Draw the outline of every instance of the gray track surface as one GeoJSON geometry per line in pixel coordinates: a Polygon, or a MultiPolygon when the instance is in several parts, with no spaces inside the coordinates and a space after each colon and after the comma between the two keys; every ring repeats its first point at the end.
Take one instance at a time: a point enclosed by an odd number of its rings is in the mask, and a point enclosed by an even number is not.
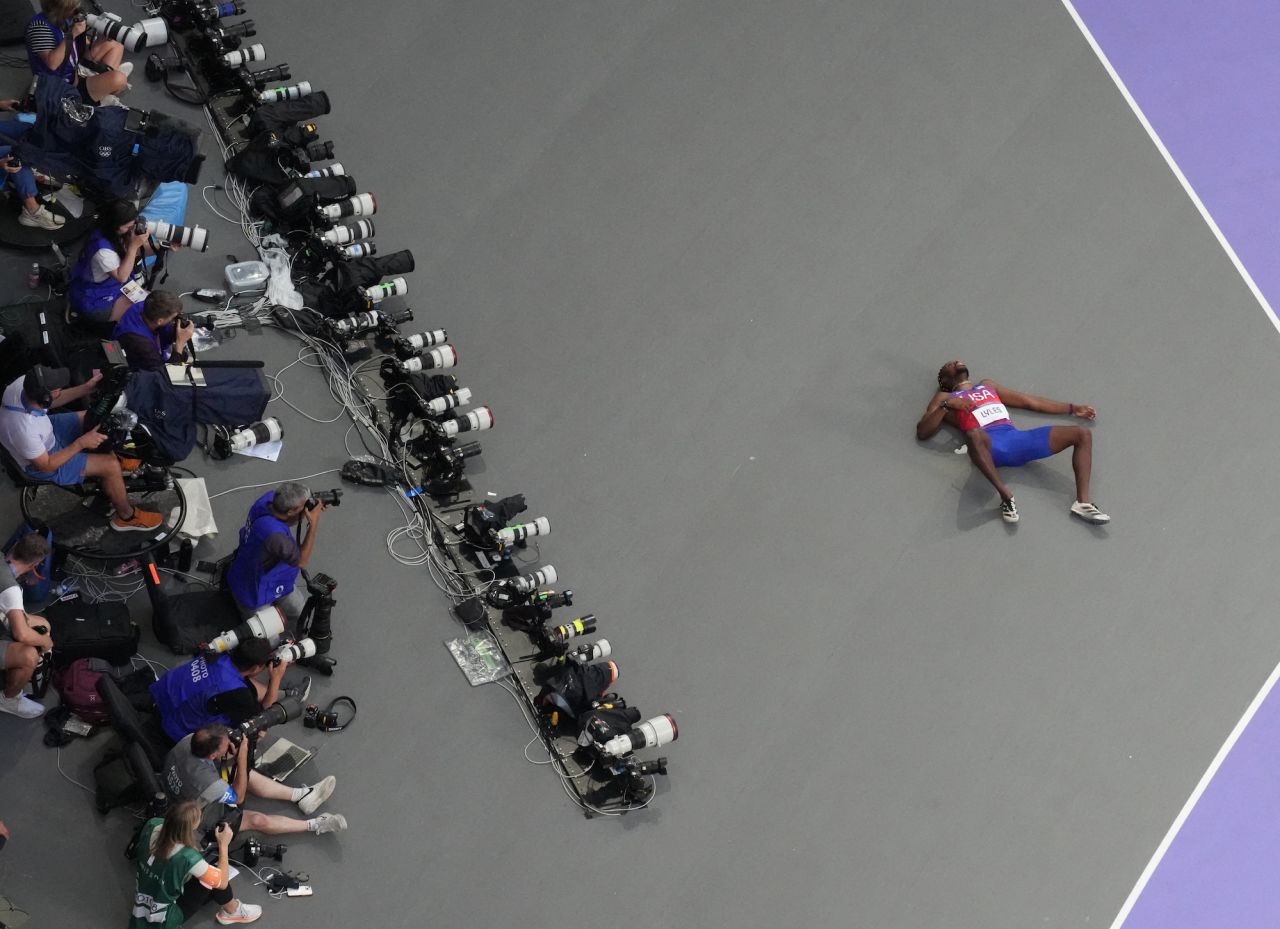
{"type": "MultiPolygon", "coordinates": [[[[411,302],[421,323],[448,328],[462,355],[461,378],[497,415],[477,480],[480,490],[523,494],[554,526],[542,550],[615,646],[622,693],[648,713],[674,712],[683,730],[654,809],[616,821],[583,821],[549,772],[520,758],[529,730],[499,689],[468,689],[440,642],[457,631],[423,570],[397,567],[381,551],[397,511],[386,497],[353,491],[326,519],[314,563],[339,577],[338,675],[319,692],[353,694],[363,710],[352,731],[325,739],[318,770],[340,778],[331,806],[352,821],[347,836],[294,840],[286,864],[312,874],[315,898],[269,905],[264,926],[549,927],[614,922],[630,927],[1105,926],[1275,658],[1270,414],[1276,335],[1058,2],[812,2],[379,4],[376,8],[277,0],[251,9],[271,54],[332,94],[336,112],[322,123],[362,186],[380,195],[379,245],[414,249],[411,302]],[[938,365],[953,356],[1012,387],[1097,406],[1095,498],[1114,515],[1113,529],[1094,530],[1070,518],[1071,474],[1065,457],[1008,474],[1024,516],[1014,531],[996,518],[994,497],[945,438],[918,445],[912,433],[938,365]]],[[[58,777],[37,725],[3,718],[2,814],[16,834],[0,861],[0,885],[53,927],[122,925],[133,878],[119,854],[129,817],[97,821],[86,797],[58,777]]],[[[344,426],[313,427],[277,402],[290,441],[281,465],[202,466],[214,490],[337,466],[344,426]]],[[[181,289],[214,283],[225,251],[248,254],[233,227],[220,224],[213,254],[174,261],[181,289]]],[[[312,371],[286,373],[287,399],[324,418],[333,412],[312,371]]],[[[272,371],[293,358],[288,339],[274,334],[233,342],[224,355],[265,355],[272,371]]],[[[216,500],[225,552],[251,496],[216,500]]],[[[83,778],[101,740],[65,753],[69,770],[83,778]]]]}

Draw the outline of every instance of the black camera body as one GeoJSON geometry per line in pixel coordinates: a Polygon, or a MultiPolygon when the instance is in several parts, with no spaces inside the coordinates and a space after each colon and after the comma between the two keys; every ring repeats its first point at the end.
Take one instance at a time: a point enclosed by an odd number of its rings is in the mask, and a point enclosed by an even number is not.
{"type": "Polygon", "coordinates": [[[254,837],[247,837],[240,851],[241,860],[249,867],[256,867],[263,858],[279,862],[282,861],[289,848],[286,844],[267,845],[254,837]]]}
{"type": "MultiPolygon", "coordinates": [[[[337,488],[326,491],[320,491],[313,494],[311,498],[307,501],[306,508],[311,510],[322,504],[331,507],[336,507],[341,504],[342,490],[337,488]]],[[[325,577],[325,575],[316,575],[319,577],[325,577]]]]}

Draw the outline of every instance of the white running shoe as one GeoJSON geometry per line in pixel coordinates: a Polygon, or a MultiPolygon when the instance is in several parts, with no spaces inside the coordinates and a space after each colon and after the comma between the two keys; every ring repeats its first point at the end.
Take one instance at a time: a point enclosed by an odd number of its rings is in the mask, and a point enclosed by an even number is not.
{"type": "Polygon", "coordinates": [[[19,217],[19,225],[37,228],[53,231],[61,228],[65,222],[65,218],[55,215],[45,205],[41,205],[32,213],[22,207],[19,217]]]}
{"type": "Polygon", "coordinates": [[[311,831],[315,834],[320,835],[347,830],[347,820],[340,814],[324,813],[309,822],[315,824],[311,831]]]}
{"type": "Polygon", "coordinates": [[[1007,523],[1017,523],[1019,520],[1019,515],[1014,498],[1010,497],[1007,501],[1002,501],[1000,505],[1000,514],[1002,519],[1007,523]]]}
{"type": "Polygon", "coordinates": [[[332,794],[336,786],[336,777],[330,775],[309,787],[309,792],[296,803],[302,813],[309,816],[315,812],[332,794]]]}
{"type": "Polygon", "coordinates": [[[1104,513],[1092,503],[1086,502],[1074,501],[1071,507],[1071,512],[1089,523],[1097,525],[1102,525],[1110,522],[1110,516],[1104,513]]]}
{"type": "Polygon", "coordinates": [[[0,693],[0,711],[24,718],[30,719],[40,717],[45,711],[45,707],[21,693],[13,697],[7,697],[0,693]]]}
{"type": "Polygon", "coordinates": [[[115,70],[123,74],[127,77],[131,75],[134,69],[134,63],[126,61],[117,66],[115,70]]]}
{"type": "Polygon", "coordinates": [[[237,910],[229,914],[220,908],[216,911],[215,918],[220,925],[234,925],[254,922],[262,916],[262,909],[260,905],[249,904],[241,901],[238,906],[237,910]]]}

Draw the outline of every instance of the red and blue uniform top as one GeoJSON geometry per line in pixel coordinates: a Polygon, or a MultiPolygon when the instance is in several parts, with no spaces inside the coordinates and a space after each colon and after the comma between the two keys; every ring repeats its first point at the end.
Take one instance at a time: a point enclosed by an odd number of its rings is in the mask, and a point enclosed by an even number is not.
{"type": "Polygon", "coordinates": [[[972,410],[966,411],[957,409],[953,410],[959,427],[964,433],[979,427],[986,429],[1004,426],[1012,426],[1011,416],[996,391],[991,387],[980,383],[968,389],[950,392],[950,397],[964,397],[973,404],[972,410]]]}

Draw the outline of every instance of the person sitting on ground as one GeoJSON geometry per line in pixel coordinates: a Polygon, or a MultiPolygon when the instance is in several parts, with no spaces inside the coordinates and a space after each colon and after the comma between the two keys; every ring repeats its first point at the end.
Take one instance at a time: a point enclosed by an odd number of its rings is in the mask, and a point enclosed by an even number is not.
{"type": "Polygon", "coordinates": [[[175,294],[165,291],[151,292],[142,304],[136,304],[127,309],[117,322],[112,337],[119,343],[125,354],[131,370],[158,371],[165,365],[179,363],[187,359],[187,346],[194,331],[192,321],[180,317],[182,306],[181,299],[175,294]]]}
{"type": "Polygon", "coordinates": [[[320,515],[326,507],[323,503],[313,502],[310,490],[297,482],[286,482],[256,499],[240,532],[240,543],[227,574],[228,587],[245,615],[274,603],[290,621],[296,622],[306,603],[306,589],[296,586],[300,571],[308,565],[316,537],[320,515]],[[295,539],[292,527],[300,524],[304,517],[310,527],[300,547],[295,539]]]}
{"type": "Polygon", "coordinates": [[[41,11],[31,18],[26,29],[25,42],[30,68],[35,76],[55,79],[77,87],[88,102],[95,104],[119,103],[113,98],[127,89],[133,63],[123,63],[124,47],[119,41],[98,37],[90,43],[83,38],[87,25],[80,9],[80,0],[40,0],[41,11]],[[111,69],[95,74],[80,65],[82,58],[111,69]]]}
{"type": "Polygon", "coordinates": [[[1100,525],[1110,521],[1110,517],[1090,501],[1090,482],[1092,459],[1092,431],[1082,426],[1048,426],[1021,431],[1013,426],[1008,406],[1042,413],[1070,415],[1091,421],[1097,416],[1091,405],[1066,403],[1017,392],[988,380],[973,383],[964,362],[954,360],[943,365],[937,375],[938,388],[916,426],[917,439],[925,440],[936,434],[945,421],[964,434],[972,462],[1001,495],[1000,514],[1006,522],[1017,523],[1019,516],[1013,495],[1001,479],[997,468],[1019,466],[1073,448],[1072,464],[1076,485],[1076,498],[1071,507],[1071,513],[1090,523],[1100,525]]]}
{"type": "MultiPolygon", "coordinates": [[[[18,219],[20,225],[48,230],[57,230],[65,224],[65,217],[53,213],[39,200],[37,178],[31,168],[25,165],[15,165],[16,156],[12,155],[12,145],[28,133],[32,125],[17,119],[0,120],[0,164],[7,176],[7,181],[15,190],[23,206],[18,219]]],[[[0,100],[0,112],[13,112],[19,107],[19,100],[0,100]]]]}
{"type": "Polygon", "coordinates": [[[96,427],[85,432],[83,425],[84,412],[49,413],[54,409],[88,395],[102,376],[97,370],[85,384],[71,388],[69,370],[36,365],[27,375],[12,382],[4,389],[0,419],[0,443],[30,478],[65,486],[77,484],[90,477],[100,479],[103,492],[115,510],[109,526],[116,531],[153,531],[164,522],[160,515],[135,506],[130,502],[124,483],[120,460],[113,454],[86,454],[101,445],[107,437],[96,427]]]}
{"type": "Polygon", "coordinates": [[[228,823],[219,823],[212,832],[218,851],[217,863],[212,865],[203,857],[196,837],[202,811],[195,801],[187,800],[171,804],[163,818],[152,818],[144,824],[138,837],[136,890],[129,929],[154,929],[180,926],[210,898],[220,905],[215,918],[222,925],[250,923],[261,917],[262,907],[239,901],[230,888],[229,846],[235,831],[228,823]]]}
{"type": "MultiPolygon", "coordinates": [[[[85,319],[98,322],[118,321],[135,302],[124,292],[134,277],[138,260],[156,254],[147,233],[136,232],[137,208],[127,201],[117,200],[103,205],[98,215],[98,224],[90,234],[70,274],[68,297],[71,310],[85,319]]],[[[140,283],[133,283],[140,291],[140,283]]]]}
{"type": "Polygon", "coordinates": [[[44,653],[53,650],[53,641],[48,633],[37,631],[36,626],[48,630],[50,624],[42,617],[25,613],[22,589],[18,579],[44,561],[49,550],[46,538],[33,532],[18,538],[5,558],[5,567],[0,569],[0,638],[5,676],[3,695],[0,699],[0,711],[24,718],[36,718],[43,714],[45,707],[22,692],[31,679],[44,653]]]}
{"type": "Polygon", "coordinates": [[[221,654],[208,658],[200,656],[165,673],[150,688],[164,731],[175,742],[204,726],[213,724],[236,725],[276,703],[280,696],[293,696],[304,701],[309,694],[311,677],[304,677],[299,687],[282,690],[281,683],[288,668],[287,662],[272,662],[273,648],[267,640],[253,636],[240,643],[228,654],[221,654]],[[265,670],[267,674],[266,684],[254,679],[265,670]]]}
{"type": "Polygon", "coordinates": [[[345,816],[332,813],[311,816],[333,794],[337,780],[332,774],[314,785],[291,788],[252,770],[251,739],[246,735],[237,744],[230,739],[228,729],[222,725],[209,725],[182,739],[167,755],[162,778],[165,790],[172,798],[196,800],[203,811],[202,821],[208,826],[222,819],[235,824],[237,829],[275,835],[307,832],[322,834],[344,831],[347,827],[345,816]],[[265,814],[243,808],[244,802],[249,796],[291,802],[309,819],[265,814]]]}

